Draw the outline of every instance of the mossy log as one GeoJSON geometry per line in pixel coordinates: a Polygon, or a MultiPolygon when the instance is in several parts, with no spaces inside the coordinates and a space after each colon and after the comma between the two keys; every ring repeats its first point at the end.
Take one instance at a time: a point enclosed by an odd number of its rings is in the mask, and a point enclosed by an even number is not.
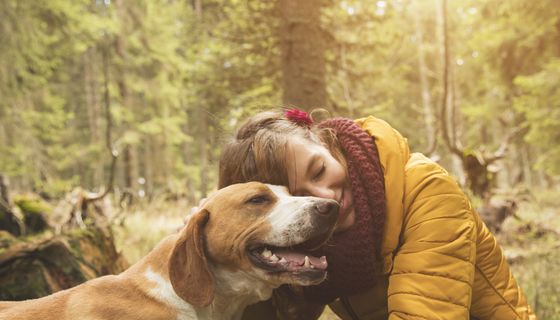
{"type": "Polygon", "coordinates": [[[24,239],[14,237],[5,232],[0,233],[0,300],[21,300],[41,297],[62,290],[72,287],[93,278],[109,274],[117,274],[126,269],[127,263],[115,248],[112,234],[109,227],[104,227],[91,223],[84,229],[72,229],[61,235],[40,239],[39,237],[24,239]]]}
{"type": "Polygon", "coordinates": [[[25,227],[26,234],[40,233],[50,228],[48,220],[50,215],[52,214],[52,209],[50,205],[36,195],[27,194],[25,195],[21,195],[14,197],[14,204],[19,208],[23,215],[23,220],[25,227]]]}
{"type": "Polygon", "coordinates": [[[15,236],[20,236],[23,232],[23,223],[19,221],[19,220],[14,213],[10,207],[4,201],[0,200],[0,230],[3,230],[15,236]]]}

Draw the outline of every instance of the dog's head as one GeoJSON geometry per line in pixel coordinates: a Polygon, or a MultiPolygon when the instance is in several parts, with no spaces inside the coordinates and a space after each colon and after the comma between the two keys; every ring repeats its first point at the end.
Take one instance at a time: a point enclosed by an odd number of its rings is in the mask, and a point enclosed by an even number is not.
{"type": "Polygon", "coordinates": [[[338,217],[338,203],[333,200],[310,197],[295,197],[290,195],[285,187],[273,186],[255,182],[232,185],[216,192],[190,220],[179,236],[171,255],[169,266],[170,279],[174,289],[181,298],[195,306],[207,306],[214,298],[214,280],[208,264],[234,271],[241,271],[252,275],[257,281],[265,281],[274,287],[284,284],[311,285],[320,283],[326,276],[327,263],[325,257],[314,257],[308,253],[325,243],[332,233],[338,217]]]}

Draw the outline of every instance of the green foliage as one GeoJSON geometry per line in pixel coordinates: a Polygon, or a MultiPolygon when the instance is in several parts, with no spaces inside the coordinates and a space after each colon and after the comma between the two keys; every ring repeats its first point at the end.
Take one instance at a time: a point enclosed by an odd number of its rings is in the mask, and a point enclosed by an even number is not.
{"type": "Polygon", "coordinates": [[[549,189],[533,188],[532,192],[534,196],[530,202],[522,202],[517,213],[523,219],[519,221],[515,219],[506,220],[506,231],[499,239],[506,252],[506,256],[512,258],[511,268],[529,303],[536,313],[539,319],[560,320],[560,308],[558,290],[560,279],[556,276],[560,270],[558,262],[560,258],[558,247],[560,239],[558,235],[560,228],[560,216],[557,209],[560,204],[559,190],[555,189],[549,189]]]}
{"type": "MultiPolygon", "coordinates": [[[[75,0],[32,1],[2,1],[0,5],[0,172],[8,176],[16,187],[60,195],[78,185],[99,191],[110,175],[110,158],[107,143],[107,111],[112,118],[111,145],[119,151],[115,187],[156,194],[177,186],[193,195],[201,195],[215,186],[217,161],[223,136],[232,131],[246,116],[264,108],[281,104],[283,54],[279,44],[280,6],[278,1],[202,1],[199,9],[194,1],[140,0],[135,2],[75,0]]],[[[549,175],[558,174],[559,150],[554,145],[558,138],[557,91],[553,84],[557,81],[560,34],[558,26],[560,8],[554,0],[531,2],[523,1],[469,0],[449,3],[447,15],[454,100],[457,107],[455,133],[465,148],[476,149],[483,145],[487,151],[497,147],[510,128],[524,126],[529,130],[524,138],[516,140],[517,147],[538,151],[527,156],[526,162],[549,175]]],[[[352,0],[323,3],[321,25],[326,41],[328,108],[334,116],[358,117],[372,114],[385,119],[408,137],[413,150],[423,150],[428,143],[426,111],[422,97],[427,94],[432,99],[428,108],[438,117],[441,104],[443,63],[438,1],[375,1],[352,0]],[[424,55],[425,71],[420,68],[420,53],[424,55]]],[[[440,144],[438,151],[444,164],[449,163],[448,151],[440,144]]]]}
{"type": "Polygon", "coordinates": [[[556,276],[560,270],[558,263],[560,256],[554,249],[551,253],[543,254],[533,254],[528,257],[525,264],[514,266],[513,271],[518,275],[520,284],[524,289],[528,300],[530,304],[534,309],[539,318],[545,319],[556,320],[560,319],[560,298],[557,293],[557,289],[559,284],[556,276]]]}
{"type": "Polygon", "coordinates": [[[557,144],[560,139],[560,89],[557,84],[560,82],[560,59],[552,59],[541,71],[532,75],[517,77],[515,83],[519,90],[519,94],[514,101],[514,108],[523,115],[525,120],[524,124],[528,127],[528,132],[525,138],[528,142],[538,147],[540,152],[539,153],[537,165],[542,168],[551,175],[555,175],[560,174],[560,145],[557,144]]]}
{"type": "Polygon", "coordinates": [[[69,82],[68,66],[74,57],[82,52],[84,46],[98,38],[97,34],[103,25],[103,19],[90,19],[88,1],[44,1],[32,2],[4,1],[0,6],[5,18],[0,25],[0,44],[0,94],[3,98],[0,102],[0,170],[11,177],[23,177],[22,184],[39,189],[52,177],[61,173],[55,167],[54,159],[59,159],[61,154],[67,153],[65,144],[75,142],[67,138],[69,133],[65,130],[74,116],[73,109],[69,107],[70,96],[64,94],[65,84],[69,82]]]}
{"type": "Polygon", "coordinates": [[[511,128],[523,126],[523,116],[513,106],[516,93],[514,82],[516,77],[529,75],[542,68],[549,58],[558,55],[556,43],[560,40],[557,25],[560,9],[555,1],[542,1],[531,3],[522,0],[504,1],[486,1],[470,0],[459,5],[456,9],[458,20],[454,20],[453,47],[456,62],[455,67],[458,85],[456,90],[459,94],[460,110],[464,120],[464,139],[469,146],[478,147],[481,142],[495,148],[511,128]]]}

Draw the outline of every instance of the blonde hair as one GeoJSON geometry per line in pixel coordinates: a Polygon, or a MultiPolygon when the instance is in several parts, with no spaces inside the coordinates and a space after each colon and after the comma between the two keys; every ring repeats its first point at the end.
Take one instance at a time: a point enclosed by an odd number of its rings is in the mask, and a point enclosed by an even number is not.
{"type": "Polygon", "coordinates": [[[331,129],[323,128],[313,125],[309,128],[293,122],[285,117],[283,110],[274,110],[259,113],[247,119],[238,129],[232,138],[227,142],[222,151],[219,167],[219,189],[232,184],[253,181],[258,181],[271,184],[288,186],[288,176],[286,166],[286,152],[288,141],[294,137],[302,137],[313,143],[320,143],[326,146],[333,156],[346,167],[346,163],[335,134],[331,129]]]}

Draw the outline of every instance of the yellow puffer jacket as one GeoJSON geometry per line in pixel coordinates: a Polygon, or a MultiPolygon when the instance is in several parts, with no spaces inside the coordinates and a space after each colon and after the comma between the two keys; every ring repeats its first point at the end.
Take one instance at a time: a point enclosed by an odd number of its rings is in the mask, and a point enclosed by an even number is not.
{"type": "Polygon", "coordinates": [[[375,138],[385,176],[387,212],[382,251],[384,258],[384,271],[376,287],[357,295],[338,299],[330,306],[342,319],[468,319],[472,316],[480,320],[536,319],[511,273],[503,254],[494,237],[483,224],[456,182],[443,168],[421,154],[416,153],[410,154],[406,140],[383,120],[372,117],[355,120],[366,131],[375,138]]]}

